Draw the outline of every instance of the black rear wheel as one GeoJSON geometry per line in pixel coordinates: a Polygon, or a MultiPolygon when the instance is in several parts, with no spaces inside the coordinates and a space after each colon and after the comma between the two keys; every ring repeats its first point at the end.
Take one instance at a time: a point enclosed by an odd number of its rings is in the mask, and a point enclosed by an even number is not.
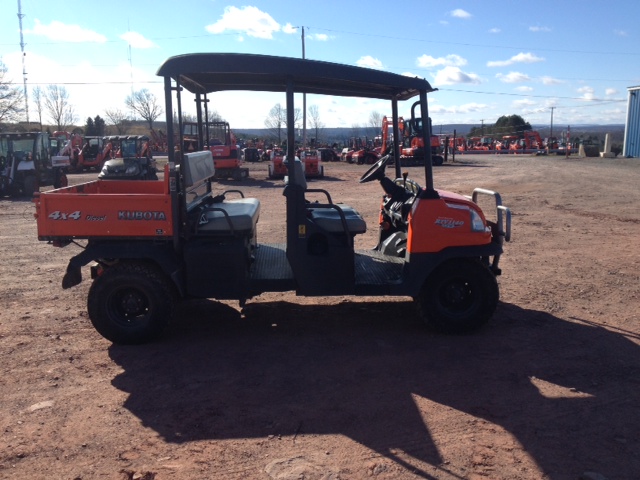
{"type": "Polygon", "coordinates": [[[157,337],[168,323],[172,315],[175,299],[174,291],[169,279],[153,265],[137,263],[120,263],[106,269],[96,278],[91,286],[88,297],[88,314],[93,325],[102,336],[116,344],[136,344],[145,343],[157,337]]]}
{"type": "Polygon", "coordinates": [[[435,330],[445,333],[464,333],[473,331],[478,329],[487,323],[496,309],[499,297],[499,291],[497,282],[492,272],[477,259],[461,258],[446,261],[432,272],[425,283],[416,301],[419,315],[427,325],[435,330]]]}

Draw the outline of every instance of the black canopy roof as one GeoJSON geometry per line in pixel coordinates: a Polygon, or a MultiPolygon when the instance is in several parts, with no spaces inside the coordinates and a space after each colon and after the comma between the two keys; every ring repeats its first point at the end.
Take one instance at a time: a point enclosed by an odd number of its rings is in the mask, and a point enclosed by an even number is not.
{"type": "Polygon", "coordinates": [[[365,97],[369,98],[406,100],[415,96],[422,90],[428,93],[434,90],[426,80],[372,69],[306,59],[249,54],[223,53],[195,53],[171,57],[158,69],[157,76],[171,77],[192,93],[206,93],[228,90],[265,91],[284,92],[290,79],[293,83],[294,91],[302,93],[365,97]]]}

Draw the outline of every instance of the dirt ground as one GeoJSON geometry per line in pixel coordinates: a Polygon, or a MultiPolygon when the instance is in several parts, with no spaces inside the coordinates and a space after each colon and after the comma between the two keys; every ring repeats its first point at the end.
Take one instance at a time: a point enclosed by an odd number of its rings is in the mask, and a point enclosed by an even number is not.
{"type": "MultiPolygon", "coordinates": [[[[299,298],[292,294],[265,294],[250,301],[243,312],[235,302],[197,301],[183,303],[164,338],[154,344],[132,347],[114,346],[96,333],[87,317],[88,268],[83,283],[67,291],[60,288],[68,259],[80,250],[74,244],[60,250],[37,240],[33,203],[25,199],[0,199],[0,237],[4,259],[0,264],[0,478],[33,479],[363,479],[639,479],[640,471],[640,161],[631,159],[488,156],[456,157],[456,163],[435,168],[436,187],[470,195],[475,186],[498,190],[513,213],[513,236],[502,259],[501,302],[489,326],[472,335],[449,336],[430,333],[415,320],[413,303],[407,298],[299,298]]],[[[358,239],[357,248],[374,246],[381,189],[377,183],[357,184],[364,166],[328,163],[325,179],[311,182],[362,212],[370,230],[358,239]]],[[[258,240],[271,243],[284,240],[282,181],[266,180],[266,164],[251,164],[251,178],[240,183],[246,194],[262,200],[258,240]]],[[[415,166],[409,176],[424,184],[424,173],[415,166]]],[[[73,184],[96,174],[70,175],[73,184]]]]}

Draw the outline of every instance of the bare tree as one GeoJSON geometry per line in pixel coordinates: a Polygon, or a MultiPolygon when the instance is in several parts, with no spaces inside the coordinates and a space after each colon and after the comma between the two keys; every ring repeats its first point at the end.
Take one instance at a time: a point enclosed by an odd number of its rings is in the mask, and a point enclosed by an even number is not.
{"type": "Polygon", "coordinates": [[[352,137],[359,137],[360,135],[361,128],[362,128],[360,124],[355,123],[351,125],[351,129],[350,133],[352,137]]]}
{"type": "Polygon", "coordinates": [[[56,128],[61,131],[69,129],[67,128],[74,124],[77,118],[75,114],[73,106],[69,102],[69,95],[65,87],[54,85],[49,85],[46,90],[44,97],[44,105],[45,109],[56,128]]]}
{"type": "Polygon", "coordinates": [[[372,130],[373,136],[378,135],[381,129],[382,125],[382,119],[383,117],[381,113],[376,111],[372,111],[369,117],[368,123],[368,127],[372,130]]]}
{"type": "Polygon", "coordinates": [[[315,130],[315,139],[316,143],[319,143],[320,131],[326,126],[321,122],[320,117],[319,107],[316,105],[309,106],[310,127],[315,130]]]}
{"type": "Polygon", "coordinates": [[[131,123],[128,119],[126,113],[119,109],[111,109],[105,111],[105,116],[109,121],[116,129],[118,135],[125,134],[131,123]]]}
{"type": "Polygon", "coordinates": [[[35,86],[32,91],[32,98],[35,105],[38,116],[41,131],[43,128],[42,120],[43,108],[43,102],[44,94],[40,86],[35,86]]]}
{"type": "Polygon", "coordinates": [[[14,121],[18,120],[18,117],[22,114],[24,110],[21,106],[24,99],[23,94],[19,88],[13,86],[13,84],[10,80],[6,78],[7,72],[7,68],[0,60],[0,123],[14,121]]]}
{"type": "Polygon", "coordinates": [[[270,135],[278,139],[278,144],[281,145],[282,141],[282,131],[286,124],[286,111],[279,102],[270,110],[268,115],[264,122],[265,127],[268,129],[270,135]]]}
{"type": "Polygon", "coordinates": [[[143,89],[135,92],[126,98],[125,103],[128,107],[138,114],[144,120],[148,123],[149,129],[153,129],[153,123],[163,112],[163,110],[158,102],[157,98],[147,89],[143,89]]]}
{"type": "MultiPolygon", "coordinates": [[[[282,132],[287,126],[287,110],[277,103],[270,111],[264,123],[269,132],[270,135],[278,139],[278,144],[282,144],[282,132]]],[[[297,125],[301,117],[301,110],[298,108],[294,108],[294,127],[297,125]]]]}

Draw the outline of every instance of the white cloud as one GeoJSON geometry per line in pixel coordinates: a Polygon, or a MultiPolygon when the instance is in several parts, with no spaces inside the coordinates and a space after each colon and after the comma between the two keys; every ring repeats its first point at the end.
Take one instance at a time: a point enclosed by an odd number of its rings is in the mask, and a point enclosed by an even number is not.
{"type": "Polygon", "coordinates": [[[627,31],[621,30],[616,29],[615,31],[614,29],[614,34],[618,36],[625,37],[629,36],[628,35],[627,31]]]}
{"type": "Polygon", "coordinates": [[[532,87],[528,86],[519,86],[515,88],[516,91],[523,92],[530,92],[534,90],[532,87]]]}
{"type": "Polygon", "coordinates": [[[542,26],[530,26],[529,29],[530,31],[535,32],[549,32],[552,30],[548,27],[542,26]]]}
{"type": "Polygon", "coordinates": [[[528,75],[518,72],[510,72],[505,75],[501,73],[496,74],[496,78],[505,83],[520,83],[532,80],[528,75]]]}
{"type": "Polygon", "coordinates": [[[521,52],[507,60],[501,61],[488,61],[487,64],[488,67],[500,67],[512,65],[516,63],[534,63],[544,61],[545,59],[541,57],[537,57],[535,54],[529,53],[525,53],[521,52]]]}
{"type": "Polygon", "coordinates": [[[468,12],[462,9],[456,9],[452,11],[451,10],[450,15],[453,17],[465,19],[471,18],[472,15],[468,12]]]}
{"type": "Polygon", "coordinates": [[[312,35],[308,35],[308,38],[311,40],[322,41],[327,41],[333,38],[326,34],[310,34],[312,35]]]}
{"type": "Polygon", "coordinates": [[[581,98],[585,100],[590,101],[594,99],[595,97],[594,90],[592,87],[588,86],[584,86],[577,89],[577,92],[581,94],[581,98]]]}
{"type": "Polygon", "coordinates": [[[136,32],[128,32],[119,36],[120,38],[127,42],[132,48],[143,49],[153,48],[158,47],[155,43],[148,39],[147,39],[142,35],[136,32]]]}
{"type": "Polygon", "coordinates": [[[529,99],[520,99],[522,100],[517,100],[511,103],[515,107],[523,108],[522,107],[532,106],[536,104],[535,102],[529,99]]]}
{"type": "Polygon", "coordinates": [[[451,54],[444,57],[435,58],[431,56],[425,54],[417,58],[416,63],[417,66],[423,68],[429,68],[443,66],[463,66],[467,64],[467,60],[460,56],[455,54],[451,54]]]}
{"type": "Polygon", "coordinates": [[[441,105],[432,105],[430,109],[430,113],[435,114],[449,114],[451,115],[472,113],[482,111],[488,108],[488,105],[474,102],[455,106],[446,107],[441,105]]]}
{"type": "Polygon", "coordinates": [[[451,66],[446,66],[434,75],[434,85],[472,84],[480,84],[481,82],[480,77],[475,74],[463,72],[459,67],[451,66]]]}
{"type": "Polygon", "coordinates": [[[617,94],[618,92],[618,90],[614,88],[608,88],[606,89],[605,90],[605,95],[608,96],[612,96],[617,94]]]}
{"type": "Polygon", "coordinates": [[[545,86],[562,84],[564,82],[562,81],[549,76],[544,76],[540,78],[540,79],[545,86]]]}
{"type": "MultiPolygon", "coordinates": [[[[266,39],[272,39],[274,33],[279,31],[283,28],[268,13],[264,12],[253,6],[246,6],[239,8],[232,6],[225,7],[222,17],[218,21],[205,27],[208,32],[215,34],[220,34],[226,31],[232,31],[241,32],[251,37],[266,39]]],[[[285,25],[286,33],[292,33],[289,25],[285,25]]]]}
{"type": "Polygon", "coordinates": [[[383,69],[383,65],[381,61],[378,59],[371,56],[364,56],[357,60],[356,64],[361,67],[365,67],[377,69],[383,69]]]}
{"type": "Polygon", "coordinates": [[[38,19],[34,19],[35,24],[33,29],[24,30],[25,33],[34,35],[43,36],[51,40],[64,42],[85,43],[105,43],[108,37],[93,31],[85,29],[78,25],[67,25],[61,22],[53,20],[49,25],[44,25],[38,19]]]}
{"type": "MultiPolygon", "coordinates": [[[[104,110],[118,108],[125,111],[124,99],[131,94],[131,90],[149,89],[161,103],[164,97],[162,84],[153,73],[130,65],[124,58],[115,65],[102,67],[93,65],[88,61],[82,61],[72,65],[61,65],[67,63],[68,59],[30,53],[27,57],[27,69],[29,73],[29,89],[39,86],[44,90],[50,85],[59,85],[65,88],[69,94],[69,100],[75,111],[78,125],[82,125],[88,117],[100,116],[105,118],[104,110]]],[[[20,51],[4,57],[12,72],[22,72],[20,51]]],[[[36,115],[34,106],[30,106],[30,120],[34,121],[36,115]]],[[[47,114],[43,114],[43,121],[48,124],[51,120],[47,114]]]]}
{"type": "Polygon", "coordinates": [[[501,29],[496,27],[489,29],[489,33],[493,33],[496,34],[501,32],[501,29]]]}
{"type": "Polygon", "coordinates": [[[283,33],[290,34],[292,34],[297,33],[298,29],[298,27],[294,26],[289,23],[286,24],[286,25],[282,27],[282,29],[283,33]]]}

